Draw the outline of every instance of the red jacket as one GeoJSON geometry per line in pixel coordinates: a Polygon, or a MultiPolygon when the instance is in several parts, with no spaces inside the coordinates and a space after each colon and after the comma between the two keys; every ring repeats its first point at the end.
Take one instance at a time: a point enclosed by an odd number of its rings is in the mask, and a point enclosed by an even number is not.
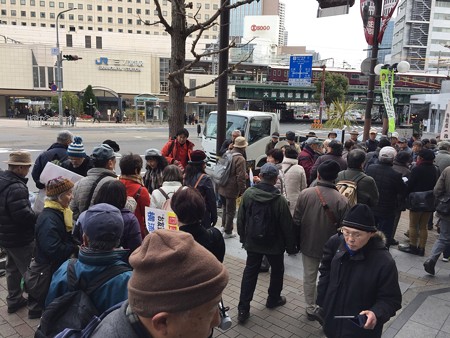
{"type": "Polygon", "coordinates": [[[193,150],[194,145],[191,141],[187,140],[185,144],[181,145],[176,139],[174,140],[169,140],[163,147],[161,151],[162,155],[166,158],[169,164],[172,164],[176,160],[180,162],[183,168],[185,168],[187,164],[190,159],[190,155],[193,150]],[[173,142],[173,147],[172,145],[173,142]]]}
{"type": "Polygon", "coordinates": [[[145,223],[145,207],[150,206],[150,196],[148,191],[145,187],[134,181],[127,179],[120,178],[120,180],[126,187],[127,195],[136,199],[137,205],[136,209],[134,213],[139,222],[142,237],[144,238],[146,234],[148,234],[145,223]],[[139,197],[135,198],[136,195],[140,187],[142,187],[139,197]]]}

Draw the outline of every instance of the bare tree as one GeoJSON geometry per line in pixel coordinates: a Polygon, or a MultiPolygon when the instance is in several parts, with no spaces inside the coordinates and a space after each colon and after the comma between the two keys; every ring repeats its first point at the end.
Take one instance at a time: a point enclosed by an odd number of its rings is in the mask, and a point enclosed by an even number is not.
{"type": "Polygon", "coordinates": [[[150,22],[141,19],[145,25],[163,24],[166,32],[171,36],[171,49],[170,66],[168,78],[169,82],[169,135],[174,136],[177,130],[184,127],[184,99],[186,94],[191,91],[202,88],[214,83],[220,76],[225,76],[237,66],[229,67],[223,72],[207,83],[191,88],[186,87],[184,80],[184,74],[198,63],[202,58],[207,57],[223,52],[228,52],[229,49],[237,46],[233,41],[226,48],[215,51],[208,51],[201,53],[196,53],[196,47],[204,31],[218,24],[216,21],[224,10],[228,10],[260,0],[240,0],[230,5],[230,0],[223,1],[219,9],[207,20],[200,22],[197,18],[198,11],[193,17],[194,23],[188,25],[186,9],[193,9],[193,3],[185,0],[168,0],[171,4],[171,23],[169,24],[163,14],[159,0],[153,0],[158,14],[158,21],[150,22]],[[195,35],[190,52],[193,57],[192,61],[186,63],[186,41],[190,35],[195,35]]]}

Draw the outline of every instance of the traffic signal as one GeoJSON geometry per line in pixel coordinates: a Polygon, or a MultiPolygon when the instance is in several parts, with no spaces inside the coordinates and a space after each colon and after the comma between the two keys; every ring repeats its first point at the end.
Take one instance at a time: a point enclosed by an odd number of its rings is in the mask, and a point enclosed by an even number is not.
{"type": "Polygon", "coordinates": [[[351,7],[354,5],[355,1],[356,0],[317,0],[321,9],[330,8],[334,7],[343,6],[347,5],[351,7]]]}
{"type": "Polygon", "coordinates": [[[68,61],[76,61],[81,59],[83,58],[76,56],[78,55],[63,55],[63,58],[68,61]]]}

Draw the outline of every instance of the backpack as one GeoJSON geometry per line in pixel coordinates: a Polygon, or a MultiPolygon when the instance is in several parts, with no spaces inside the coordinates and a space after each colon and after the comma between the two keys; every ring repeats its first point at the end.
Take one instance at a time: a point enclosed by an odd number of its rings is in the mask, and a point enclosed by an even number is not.
{"type": "Polygon", "coordinates": [[[167,193],[161,188],[158,189],[158,190],[166,199],[167,200],[163,203],[162,210],[173,211],[171,207],[171,199],[167,193]]]}
{"type": "Polygon", "coordinates": [[[220,186],[225,186],[230,176],[232,163],[232,160],[234,156],[238,155],[242,156],[242,154],[238,153],[234,153],[226,152],[217,162],[214,168],[214,170],[211,176],[214,182],[220,186]]]}
{"type": "Polygon", "coordinates": [[[355,177],[355,180],[343,180],[336,183],[336,187],[340,194],[344,196],[348,199],[348,203],[350,207],[353,207],[356,203],[357,205],[357,188],[359,181],[363,179],[364,177],[363,173],[362,173],[355,177]]]}
{"type": "MultiPolygon", "coordinates": [[[[271,205],[277,200],[275,198],[274,200],[264,203],[259,202],[252,199],[246,212],[246,239],[249,239],[253,242],[260,245],[265,245],[269,244],[275,240],[276,234],[276,228],[274,224],[273,225],[272,209],[271,205]]],[[[281,195],[277,197],[277,198],[281,198],[281,195]]]]}
{"type": "Polygon", "coordinates": [[[40,324],[35,334],[35,338],[53,337],[60,332],[67,328],[81,330],[86,327],[95,316],[99,315],[98,311],[89,296],[98,288],[111,279],[120,274],[131,270],[130,266],[122,265],[115,265],[110,267],[102,273],[98,274],[95,278],[90,281],[86,281],[77,279],[75,269],[76,257],[68,261],[67,272],[68,292],[59,297],[55,298],[46,308],[42,315],[40,324]]]}

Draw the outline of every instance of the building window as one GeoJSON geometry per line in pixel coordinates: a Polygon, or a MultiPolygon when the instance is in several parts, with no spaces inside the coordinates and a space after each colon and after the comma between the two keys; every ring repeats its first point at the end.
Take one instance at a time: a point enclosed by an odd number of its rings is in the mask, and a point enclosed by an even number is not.
{"type": "Polygon", "coordinates": [[[11,16],[16,16],[16,10],[11,10],[11,16]]]}
{"type": "Polygon", "coordinates": [[[132,8],[127,8],[127,13],[132,14],[132,8]]]}
{"type": "Polygon", "coordinates": [[[213,4],[213,10],[218,10],[218,4],[213,4]]]}
{"type": "Polygon", "coordinates": [[[108,32],[113,32],[113,29],[112,28],[108,28],[108,32]]]}
{"type": "Polygon", "coordinates": [[[31,23],[31,26],[34,27],[36,26],[36,23],[31,23]]]}
{"type": "Polygon", "coordinates": [[[59,8],[64,8],[64,2],[59,2],[59,5],[58,3],[59,8]]]}
{"type": "Polygon", "coordinates": [[[57,26],[54,24],[50,24],[51,29],[52,28],[55,28],[57,26]]]}
{"type": "Polygon", "coordinates": [[[205,20],[209,20],[210,16],[207,14],[205,14],[205,20]]]}
{"type": "Polygon", "coordinates": [[[210,4],[208,3],[205,4],[205,9],[209,10],[210,8],[210,4]]]}
{"type": "Polygon", "coordinates": [[[88,26],[88,30],[91,31],[93,30],[93,27],[88,26]]]}
{"type": "Polygon", "coordinates": [[[52,67],[47,67],[48,83],[54,83],[55,80],[54,75],[54,68],[52,67]]]}
{"type": "Polygon", "coordinates": [[[98,30],[99,31],[103,31],[103,28],[102,27],[98,27],[97,31],[98,30]]]}
{"type": "Polygon", "coordinates": [[[22,22],[21,25],[23,26],[27,26],[27,23],[26,22],[22,22]]]}
{"type": "MultiPolygon", "coordinates": [[[[55,13],[50,13],[49,16],[51,19],[55,19],[55,13]]],[[[51,26],[54,27],[54,26],[55,25],[51,26]]]]}
{"type": "Polygon", "coordinates": [[[108,17],[108,23],[113,23],[113,18],[112,17],[108,17]]]}
{"type": "Polygon", "coordinates": [[[139,30],[137,30],[136,32],[137,34],[141,34],[143,33],[139,30]]]}
{"type": "Polygon", "coordinates": [[[91,48],[91,36],[86,35],[85,38],[85,48],[91,48]]]}
{"type": "Polygon", "coordinates": [[[163,11],[163,16],[167,16],[167,11],[163,11]]]}
{"type": "Polygon", "coordinates": [[[87,4],[87,10],[92,10],[93,6],[91,4],[87,4]]]}
{"type": "Polygon", "coordinates": [[[12,20],[11,25],[17,25],[17,22],[13,21],[12,20]]]}
{"type": "Polygon", "coordinates": [[[127,21],[129,25],[132,25],[133,24],[133,20],[132,19],[128,19],[127,21]]]}
{"type": "Polygon", "coordinates": [[[100,17],[97,17],[97,22],[102,22],[102,17],[98,16],[100,17]]]}
{"type": "Polygon", "coordinates": [[[78,21],[83,21],[84,19],[83,15],[78,15],[78,21]]]}
{"type": "Polygon", "coordinates": [[[52,8],[56,7],[55,6],[55,2],[54,1],[50,1],[49,3],[49,7],[52,8]]]}
{"type": "Polygon", "coordinates": [[[123,8],[122,7],[118,7],[118,9],[117,7],[118,13],[123,13],[123,8]]]}
{"type": "Polygon", "coordinates": [[[1,13],[2,16],[6,16],[7,14],[6,15],[6,10],[2,9],[0,13],[1,13]]]}
{"type": "Polygon", "coordinates": [[[132,30],[128,30],[128,33],[132,34],[134,32],[132,30]]]}
{"type": "Polygon", "coordinates": [[[100,5],[97,6],[97,11],[102,11],[102,6],[100,5]]]}
{"type": "Polygon", "coordinates": [[[108,12],[112,12],[113,11],[113,7],[111,6],[107,6],[107,10],[108,12]]]}
{"type": "Polygon", "coordinates": [[[123,24],[123,19],[122,18],[118,18],[118,24],[123,24]]]}
{"type": "MultiPolygon", "coordinates": [[[[21,16],[24,17],[26,16],[26,11],[21,11],[21,16]]],[[[2,10],[2,12],[3,12],[3,11],[2,10]]],[[[6,11],[5,10],[5,12],[6,12],[6,11]]],[[[6,16],[6,13],[5,14],[6,16]]]]}
{"type": "Polygon", "coordinates": [[[136,14],[141,14],[141,9],[136,9],[136,14]]]}
{"type": "MultiPolygon", "coordinates": [[[[26,0],[20,0],[20,4],[22,5],[26,5],[26,0]]],[[[2,1],[2,3],[3,3],[3,2],[2,1]]]]}
{"type": "Polygon", "coordinates": [[[101,36],[97,36],[96,39],[96,48],[98,49],[102,49],[102,38],[101,36]]]}
{"type": "Polygon", "coordinates": [[[40,1],[40,5],[41,7],[45,7],[45,1],[40,1]]]}
{"type": "Polygon", "coordinates": [[[10,0],[11,5],[12,4],[16,4],[16,0],[10,0]]]}
{"type": "Polygon", "coordinates": [[[196,6],[197,8],[201,8],[201,3],[197,3],[196,6]]]}
{"type": "Polygon", "coordinates": [[[118,29],[119,34],[120,33],[123,33],[123,29],[118,29]]]}
{"type": "Polygon", "coordinates": [[[78,26],[79,31],[80,30],[84,30],[84,27],[82,26],[78,26]]]}
{"type": "Polygon", "coordinates": [[[69,26],[69,31],[71,32],[75,32],[75,27],[73,26],[69,26]]]}
{"type": "Polygon", "coordinates": [[[78,9],[83,9],[83,4],[78,4],[78,9]]]}
{"type": "Polygon", "coordinates": [[[93,21],[93,17],[91,16],[87,16],[87,20],[88,22],[92,22],[93,21]]]}
{"type": "Polygon", "coordinates": [[[145,11],[145,15],[150,15],[150,10],[146,9],[145,11]]]}
{"type": "Polygon", "coordinates": [[[74,19],[74,15],[73,14],[69,14],[69,20],[73,21],[74,19]]]}
{"type": "Polygon", "coordinates": [[[72,36],[71,34],[66,34],[66,47],[73,47],[73,43],[72,36]]]}
{"type": "Polygon", "coordinates": [[[45,14],[47,13],[43,12],[40,12],[40,18],[45,18],[45,14]]]}
{"type": "Polygon", "coordinates": [[[68,6],[69,9],[71,9],[75,8],[74,3],[69,3],[68,6]]]}

